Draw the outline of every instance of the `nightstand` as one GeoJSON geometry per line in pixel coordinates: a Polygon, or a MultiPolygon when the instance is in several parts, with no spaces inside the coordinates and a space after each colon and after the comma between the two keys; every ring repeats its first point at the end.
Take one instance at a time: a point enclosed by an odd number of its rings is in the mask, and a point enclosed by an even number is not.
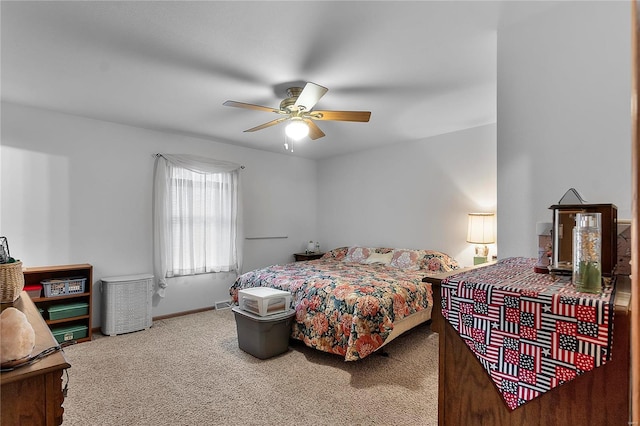
{"type": "Polygon", "coordinates": [[[310,253],[295,253],[294,255],[295,261],[305,261],[318,259],[322,257],[325,253],[321,252],[312,252],[310,253]]]}

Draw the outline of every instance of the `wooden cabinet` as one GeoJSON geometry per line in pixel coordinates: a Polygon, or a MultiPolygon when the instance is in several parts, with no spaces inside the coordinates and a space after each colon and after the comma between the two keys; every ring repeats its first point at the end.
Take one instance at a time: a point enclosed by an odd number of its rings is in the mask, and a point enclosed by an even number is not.
{"type": "MultiPolygon", "coordinates": [[[[0,404],[2,411],[0,418],[0,424],[9,426],[16,425],[58,425],[62,423],[64,410],[62,406],[64,398],[62,383],[63,371],[71,366],[60,351],[53,353],[30,365],[19,367],[12,371],[0,373],[1,388],[0,393],[0,404]]],[[[26,292],[23,291],[18,299],[11,305],[24,313],[34,330],[36,338],[32,356],[58,344],[53,337],[47,325],[26,292]]]]}
{"type": "Polygon", "coordinates": [[[433,284],[434,306],[432,316],[432,329],[439,334],[438,425],[485,425],[489,426],[504,425],[521,426],[532,425],[627,425],[629,416],[630,320],[630,280],[628,276],[618,276],[614,304],[614,328],[612,352],[612,360],[603,365],[543,394],[512,411],[507,408],[500,394],[480,363],[455,330],[442,315],[440,282],[450,273],[435,277],[428,277],[423,280],[433,284]]]}
{"type": "Polygon", "coordinates": [[[319,252],[313,252],[311,253],[295,253],[294,255],[295,261],[305,261],[318,259],[322,257],[325,253],[319,252]]]}
{"type": "Polygon", "coordinates": [[[82,302],[88,304],[88,313],[86,314],[60,319],[46,319],[46,323],[52,331],[63,327],[76,326],[86,326],[87,330],[86,337],[76,339],[78,343],[91,340],[92,336],[92,265],[88,264],[76,264],[72,265],[65,265],[25,268],[23,272],[25,281],[25,285],[38,284],[43,280],[48,279],[57,279],[73,277],[82,277],[86,279],[83,293],[71,294],[61,296],[49,297],[44,297],[44,289],[40,297],[31,298],[36,306],[44,311],[44,317],[47,318],[48,308],[56,306],[82,302]]]}

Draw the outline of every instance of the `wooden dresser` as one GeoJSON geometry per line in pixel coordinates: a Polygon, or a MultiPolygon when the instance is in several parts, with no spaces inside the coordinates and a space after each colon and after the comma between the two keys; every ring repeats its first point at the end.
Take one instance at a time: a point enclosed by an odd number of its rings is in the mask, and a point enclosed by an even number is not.
{"type": "Polygon", "coordinates": [[[439,334],[439,357],[438,422],[439,426],[482,425],[492,426],[503,425],[521,426],[530,425],[591,425],[627,425],[629,416],[630,288],[629,276],[618,276],[616,288],[612,360],[604,365],[586,373],[569,382],[547,392],[512,411],[508,409],[492,381],[478,360],[455,330],[442,315],[440,283],[447,275],[436,276],[423,279],[433,284],[434,303],[432,329],[439,334]]]}
{"type": "MultiPolygon", "coordinates": [[[[63,370],[70,367],[62,352],[58,351],[28,366],[20,367],[13,371],[0,373],[1,388],[0,393],[0,424],[5,426],[22,425],[60,425],[63,420],[63,395],[62,382],[63,370]]],[[[37,354],[48,348],[58,345],[45,322],[27,293],[23,291],[19,299],[14,302],[13,306],[24,313],[33,327],[36,335],[36,344],[32,354],[37,354]]]]}

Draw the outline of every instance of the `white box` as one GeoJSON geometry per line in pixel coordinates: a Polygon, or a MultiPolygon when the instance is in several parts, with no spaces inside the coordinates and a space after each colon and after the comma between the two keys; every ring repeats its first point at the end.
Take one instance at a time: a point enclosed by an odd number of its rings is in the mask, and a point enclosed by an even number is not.
{"type": "Polygon", "coordinates": [[[238,302],[240,309],[262,316],[266,316],[280,313],[288,311],[290,307],[292,297],[290,292],[266,287],[257,287],[244,289],[238,291],[238,302]]]}

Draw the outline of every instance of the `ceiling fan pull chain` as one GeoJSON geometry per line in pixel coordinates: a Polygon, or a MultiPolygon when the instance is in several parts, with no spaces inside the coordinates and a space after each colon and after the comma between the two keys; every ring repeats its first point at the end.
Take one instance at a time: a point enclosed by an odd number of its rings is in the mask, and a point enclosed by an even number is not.
{"type": "Polygon", "coordinates": [[[285,151],[292,152],[293,152],[293,149],[294,141],[289,138],[285,132],[284,141],[284,147],[285,151]]]}

